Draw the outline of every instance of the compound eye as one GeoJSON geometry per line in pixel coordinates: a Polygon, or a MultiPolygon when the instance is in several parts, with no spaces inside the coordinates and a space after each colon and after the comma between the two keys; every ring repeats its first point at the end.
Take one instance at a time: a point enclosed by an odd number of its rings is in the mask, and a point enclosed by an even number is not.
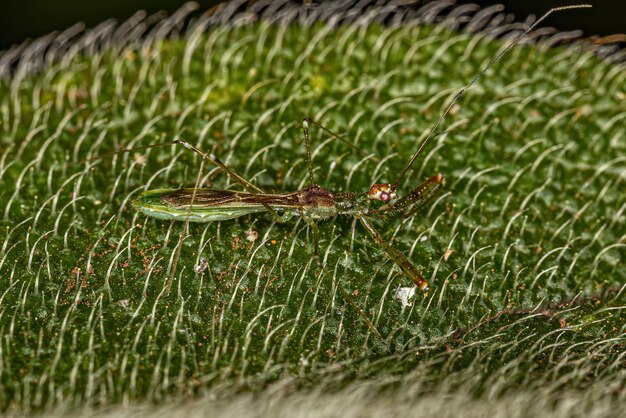
{"type": "Polygon", "coordinates": [[[384,202],[385,202],[389,201],[391,197],[389,193],[385,192],[382,192],[380,195],[380,199],[384,202]]]}

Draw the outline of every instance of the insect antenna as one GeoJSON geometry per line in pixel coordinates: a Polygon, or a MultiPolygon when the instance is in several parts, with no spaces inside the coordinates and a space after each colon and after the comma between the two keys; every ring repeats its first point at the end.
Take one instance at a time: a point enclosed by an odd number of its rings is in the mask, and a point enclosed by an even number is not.
{"type": "Polygon", "coordinates": [[[565,10],[585,8],[591,8],[593,5],[585,4],[572,5],[557,7],[550,9],[527,29],[519,35],[510,43],[477,74],[467,85],[460,89],[450,101],[434,126],[430,130],[427,135],[420,143],[416,151],[407,164],[396,179],[393,187],[395,189],[408,170],[427,145],[451,109],[460,97],[478,81],[504,54],[521,40],[538,25],[553,13],[565,10]]]}

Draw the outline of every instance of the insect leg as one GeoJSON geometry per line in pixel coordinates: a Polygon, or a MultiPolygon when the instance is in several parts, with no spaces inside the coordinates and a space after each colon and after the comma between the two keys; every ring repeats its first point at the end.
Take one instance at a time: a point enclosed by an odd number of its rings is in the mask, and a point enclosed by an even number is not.
{"type": "MultiPolygon", "coordinates": [[[[335,278],[326,268],[322,262],[320,258],[318,253],[318,249],[316,249],[316,254],[315,259],[317,264],[321,271],[321,273],[329,277],[338,290],[342,297],[357,313],[366,323],[369,328],[373,331],[378,338],[382,340],[382,336],[374,324],[370,321],[362,310],[354,301],[347,291],[343,287],[335,278]]],[[[317,226],[318,225],[314,224],[314,238],[316,242],[317,232],[317,226]]]]}
{"type": "Polygon", "coordinates": [[[309,118],[304,118],[303,121],[308,131],[308,127],[307,123],[311,123],[321,129],[328,134],[344,143],[357,152],[361,152],[361,149],[356,147],[356,146],[346,139],[317,122],[309,118]]]}
{"type": "Polygon", "coordinates": [[[319,249],[318,232],[318,226],[316,221],[312,220],[310,223],[313,232],[314,250],[314,255],[319,262],[320,253],[319,249]]]}
{"type": "MultiPolygon", "coordinates": [[[[181,140],[176,140],[172,143],[182,145],[186,148],[202,156],[203,161],[208,160],[216,165],[234,179],[247,191],[257,198],[259,194],[265,193],[264,191],[250,182],[223,163],[218,157],[211,153],[205,153],[188,142],[181,140]]],[[[259,199],[259,201],[273,216],[277,222],[282,223],[283,219],[270,205],[259,199]]],[[[199,178],[195,188],[199,188],[199,178]]]]}
{"type": "Polygon", "coordinates": [[[332,280],[344,299],[352,306],[361,318],[365,321],[368,326],[375,334],[378,338],[382,340],[382,336],[374,324],[369,320],[365,314],[353,300],[349,294],[333,276],[322,266],[323,272],[324,272],[331,277],[332,280]]]}
{"type": "MultiPolygon", "coordinates": [[[[188,209],[188,213],[183,232],[179,234],[179,238],[170,273],[166,287],[168,295],[169,294],[175,275],[178,262],[181,254],[183,241],[189,233],[189,221],[196,195],[196,192],[200,186],[205,161],[209,160],[235,179],[249,192],[255,196],[264,193],[263,190],[253,184],[231,169],[215,156],[211,153],[205,153],[188,142],[181,140],[175,140],[172,144],[179,144],[192,151],[202,156],[201,162],[192,195],[191,202],[188,209]]],[[[274,217],[279,222],[283,222],[282,217],[268,204],[259,200],[274,217]]]]}
{"type": "Polygon", "coordinates": [[[316,263],[320,269],[321,273],[329,277],[336,287],[342,296],[348,303],[366,323],[370,329],[374,332],[377,337],[382,340],[382,336],[374,324],[369,320],[365,314],[353,300],[349,294],[326,268],[321,259],[320,255],[318,239],[318,226],[316,220],[311,219],[306,221],[312,226],[314,245],[314,258],[316,263]]]}
{"type": "Polygon", "coordinates": [[[367,219],[362,216],[357,216],[360,222],[377,244],[381,246],[392,260],[403,272],[407,276],[424,292],[429,292],[429,286],[427,281],[407,257],[386,241],[384,239],[367,219]]]}
{"type": "Polygon", "coordinates": [[[311,147],[309,133],[308,124],[308,120],[304,118],[303,123],[303,129],[306,146],[307,160],[307,165],[310,181],[310,186],[315,186],[313,171],[312,158],[311,147]]]}
{"type": "Polygon", "coordinates": [[[321,124],[309,118],[303,118],[303,129],[305,132],[305,140],[308,136],[308,132],[309,130],[308,125],[309,123],[319,128],[328,134],[332,137],[339,140],[349,147],[358,154],[365,158],[368,157],[377,162],[380,160],[374,156],[368,156],[366,152],[361,148],[356,147],[354,144],[340,135],[332,131],[321,124]]]}
{"type": "MultiPolygon", "coordinates": [[[[257,198],[259,194],[265,194],[263,190],[249,181],[222,162],[218,157],[211,153],[206,153],[202,151],[188,142],[183,140],[174,140],[174,141],[124,149],[108,154],[113,155],[135,151],[150,149],[157,147],[162,147],[174,145],[181,145],[190,150],[198,154],[202,157],[202,162],[208,160],[224,171],[238,183],[247,191],[257,198]]],[[[283,219],[271,206],[261,200],[260,202],[273,216],[277,222],[282,223],[283,219]]],[[[97,158],[84,160],[80,162],[89,162],[102,159],[102,156],[97,158]]],[[[195,189],[200,188],[200,174],[197,179],[195,189]]],[[[192,199],[192,206],[195,199],[195,193],[192,199]]]]}

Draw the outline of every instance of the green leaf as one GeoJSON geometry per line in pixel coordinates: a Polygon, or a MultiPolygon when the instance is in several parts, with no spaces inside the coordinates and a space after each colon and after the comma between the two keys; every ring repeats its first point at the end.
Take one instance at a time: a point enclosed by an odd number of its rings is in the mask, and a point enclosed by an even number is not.
{"type": "MultiPolygon", "coordinates": [[[[4,208],[0,255],[0,408],[26,411],[46,406],[83,407],[215,393],[228,397],[244,391],[260,392],[271,383],[301,394],[314,389],[321,399],[365,387],[375,400],[391,390],[399,396],[432,397],[459,392],[471,402],[532,398],[549,410],[559,398],[601,387],[596,402],[624,402],[626,200],[624,123],[626,112],[626,71],[580,47],[517,46],[464,95],[448,117],[444,129],[412,167],[398,189],[401,196],[432,174],[445,173],[448,185],[431,207],[401,224],[398,219],[375,223],[388,241],[410,258],[430,281],[431,293],[415,295],[406,309],[394,296],[396,289],[412,285],[352,218],[341,217],[320,224],[320,245],[325,266],[386,338],[379,341],[313,261],[312,231],[300,218],[280,225],[264,214],[211,224],[194,224],[183,243],[171,293],[165,291],[183,224],[145,218],[129,204],[143,190],[194,185],[200,163],[197,156],[175,145],[113,155],[115,151],[183,138],[219,156],[229,166],[268,192],[294,191],[308,184],[301,119],[310,117],[354,142],[361,155],[313,126],[312,135],[316,182],[331,191],[367,191],[372,183],[394,180],[455,91],[470,80],[504,45],[481,34],[458,33],[441,26],[283,25],[261,21],[249,25],[212,24],[207,31],[88,54],[71,54],[33,75],[16,75],[0,83],[0,207],[4,208]],[[203,256],[209,265],[200,275],[193,270],[203,256]]],[[[219,170],[207,166],[201,184],[223,189],[239,187],[219,170]]]]}

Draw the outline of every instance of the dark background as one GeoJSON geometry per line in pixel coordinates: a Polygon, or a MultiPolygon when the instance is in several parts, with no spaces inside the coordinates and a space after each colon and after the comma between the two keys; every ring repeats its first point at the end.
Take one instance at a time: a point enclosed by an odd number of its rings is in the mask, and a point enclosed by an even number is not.
{"type": "MultiPolygon", "coordinates": [[[[36,38],[54,31],[65,29],[78,22],[83,22],[90,28],[109,18],[115,18],[119,21],[125,20],[138,10],[143,9],[150,13],[164,10],[171,13],[179,8],[186,0],[33,0],[0,0],[0,51],[30,39],[36,38]]],[[[530,14],[540,15],[553,6],[587,2],[594,5],[593,9],[562,12],[550,18],[545,24],[563,30],[582,29],[585,36],[603,36],[626,32],[626,0],[513,0],[497,1],[482,0],[468,1],[461,0],[457,3],[477,3],[482,5],[505,4],[508,11],[514,13],[518,20],[523,20],[530,14]]],[[[197,0],[203,10],[222,2],[216,0],[197,0]]]]}

